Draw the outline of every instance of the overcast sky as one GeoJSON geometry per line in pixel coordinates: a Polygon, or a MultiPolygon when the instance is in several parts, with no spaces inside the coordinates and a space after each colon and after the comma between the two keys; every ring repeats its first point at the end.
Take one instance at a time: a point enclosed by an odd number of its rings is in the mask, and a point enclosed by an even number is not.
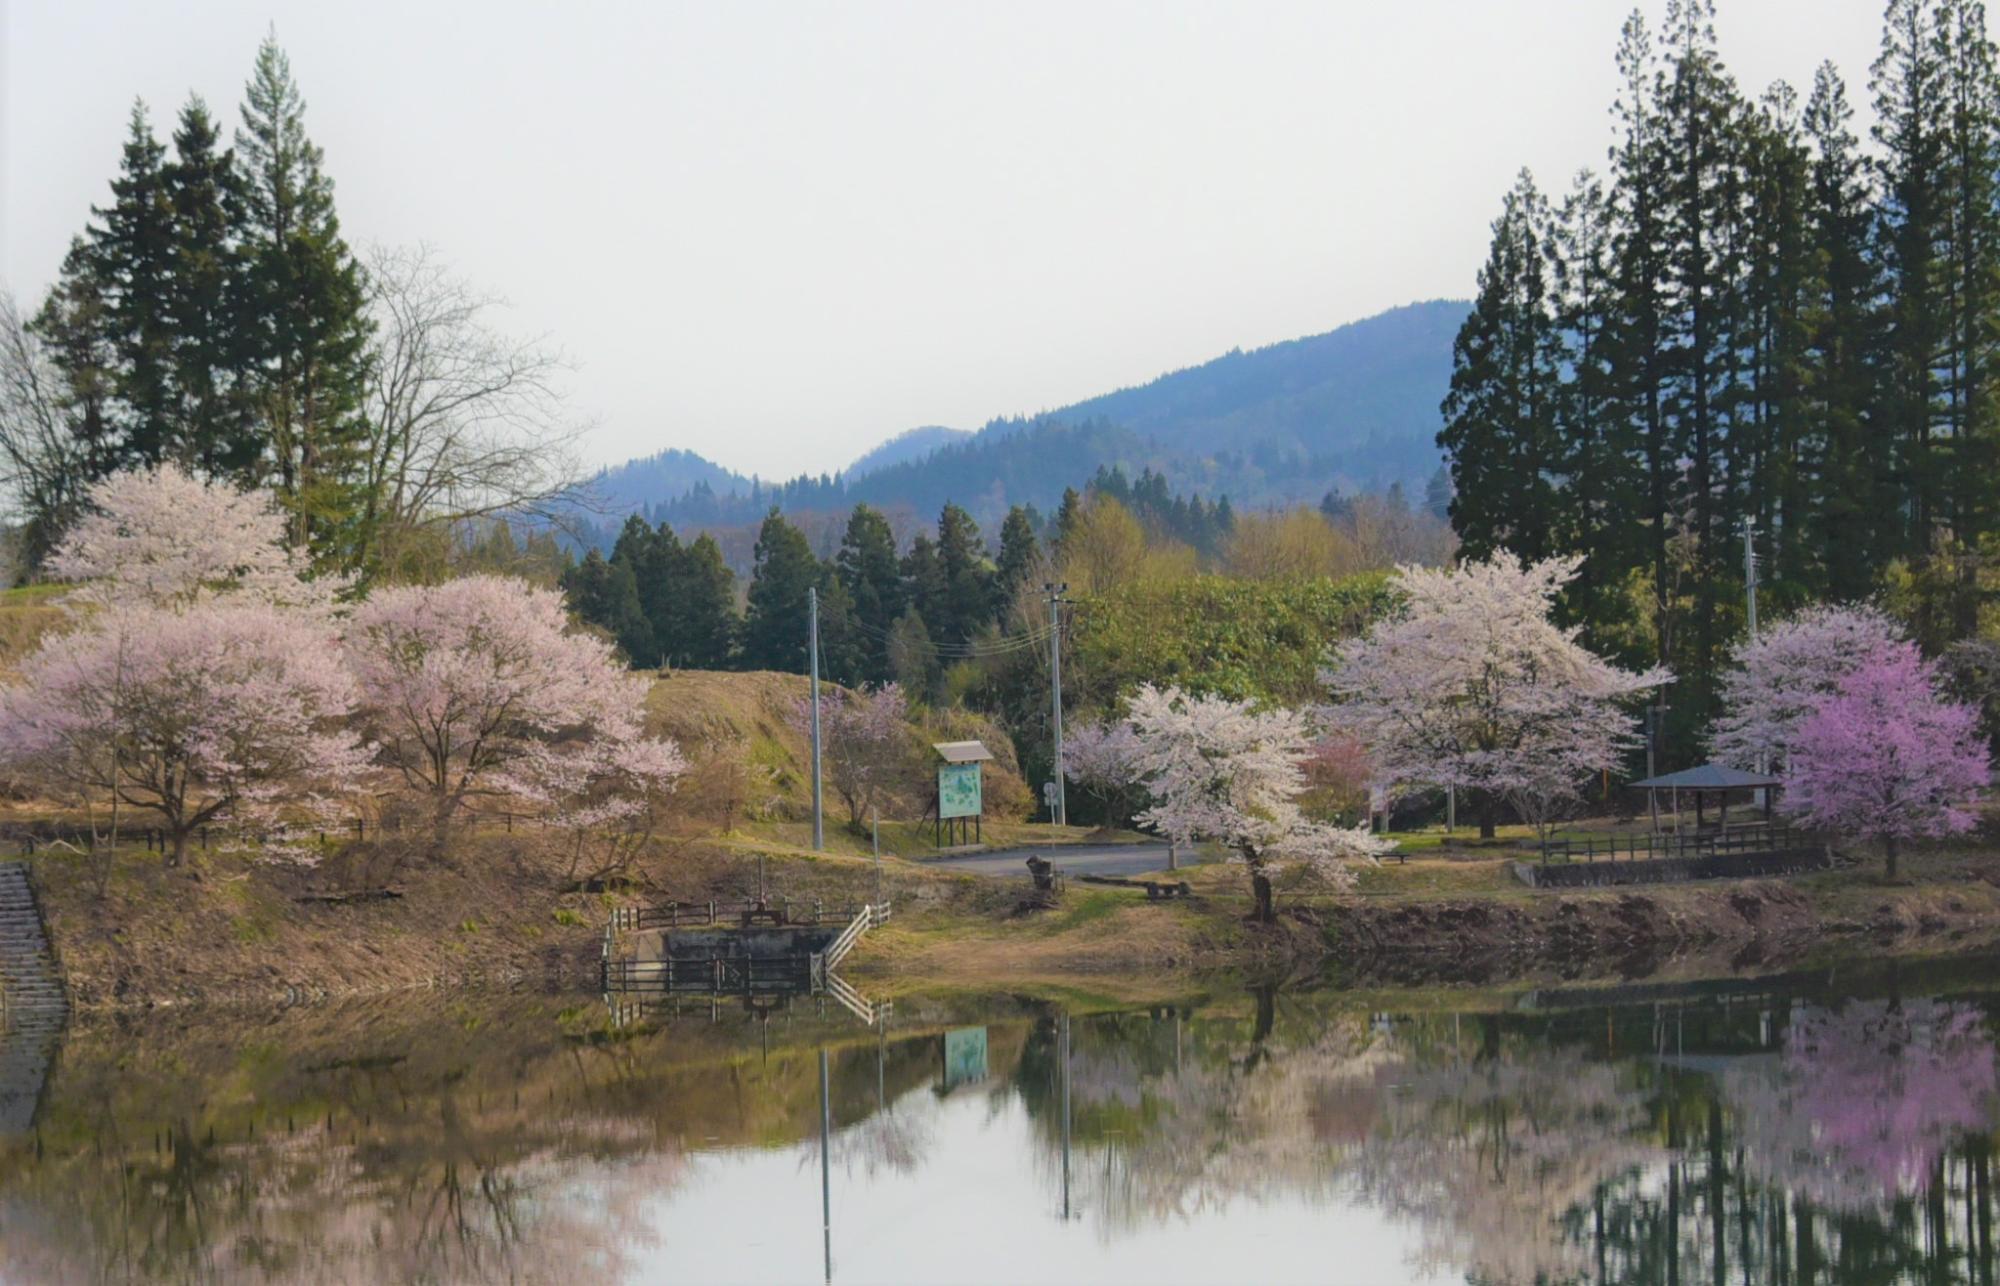
{"type": "MultiPolygon", "coordinates": [[[[677,445],[766,477],[837,468],[891,433],[927,422],[975,428],[989,418],[1057,406],[1220,354],[1330,328],[1410,300],[1469,294],[1501,192],[1525,163],[1552,189],[1605,155],[1622,0],[1399,0],[1383,3],[634,4],[426,3],[421,0],[130,2],[1,0],[0,274],[25,303],[37,299],[114,171],[131,98],[147,99],[162,137],[191,89],[233,124],[258,40],[273,23],[300,82],[352,242],[432,243],[462,275],[507,297],[512,330],[550,335],[577,363],[572,402],[598,425],[588,449],[603,462],[677,445]]],[[[1883,7],[1877,0],[1722,0],[1723,53],[1746,88],[1783,76],[1805,89],[1820,58],[1837,60],[1862,106],[1883,7]]]]}

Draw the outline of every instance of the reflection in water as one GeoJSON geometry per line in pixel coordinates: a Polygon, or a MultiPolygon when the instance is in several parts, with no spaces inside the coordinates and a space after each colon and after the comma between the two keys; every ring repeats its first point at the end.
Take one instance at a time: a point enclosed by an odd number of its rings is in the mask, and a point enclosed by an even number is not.
{"type": "Polygon", "coordinates": [[[10,1281],[165,1280],[842,1280],[1469,1280],[1481,1282],[1995,1282],[1993,1146],[2000,1121],[1995,997],[1903,982],[1845,995],[1805,985],[1723,1000],[1593,1006],[1571,997],[1462,1014],[1362,1012],[1337,991],[1224,993],[1148,1011],[1084,1014],[1008,997],[901,1002],[886,1032],[804,1005],[776,1015],[717,1009],[614,1027],[596,1005],[522,996],[444,1008],[338,1008],[186,1028],[170,1023],[86,1025],[70,1032],[31,1133],[0,1140],[0,1276],[10,1281]]]}

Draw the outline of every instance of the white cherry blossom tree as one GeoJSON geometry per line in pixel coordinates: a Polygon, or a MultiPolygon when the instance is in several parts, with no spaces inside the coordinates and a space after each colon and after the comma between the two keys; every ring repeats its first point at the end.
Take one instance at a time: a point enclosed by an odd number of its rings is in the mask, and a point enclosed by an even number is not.
{"type": "Polygon", "coordinates": [[[1133,768],[1154,802],[1137,819],[1177,843],[1216,842],[1249,871],[1259,922],[1274,923],[1273,878],[1288,868],[1304,866],[1342,887],[1353,884],[1353,862],[1374,862],[1389,846],[1362,828],[1344,829],[1307,819],[1296,801],[1306,786],[1304,763],[1313,752],[1314,738],[1303,713],[1289,710],[1259,711],[1250,703],[1143,685],[1130,699],[1127,714],[1138,744],[1132,758],[1133,768]]]}
{"type": "Polygon", "coordinates": [[[1466,562],[1454,568],[1399,567],[1392,583],[1402,599],[1400,610],[1336,649],[1322,677],[1337,703],[1328,714],[1334,725],[1363,742],[1386,784],[1445,786],[1476,793],[1482,835],[1494,835],[1496,802],[1507,799],[1530,818],[1545,818],[1593,774],[1616,767],[1638,740],[1627,702],[1671,679],[1664,669],[1630,672],[1599,658],[1550,618],[1555,598],[1580,568],[1579,558],[1556,558],[1526,566],[1504,549],[1485,562],[1466,562]]]}

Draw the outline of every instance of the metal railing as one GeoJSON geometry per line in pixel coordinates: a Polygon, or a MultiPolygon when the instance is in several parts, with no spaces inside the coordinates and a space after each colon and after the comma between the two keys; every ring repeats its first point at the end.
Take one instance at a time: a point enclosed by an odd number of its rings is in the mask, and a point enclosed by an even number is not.
{"type": "Polygon", "coordinates": [[[787,899],[731,901],[673,902],[637,907],[613,908],[609,927],[617,932],[651,929],[736,925],[744,928],[762,924],[774,927],[815,926],[830,922],[848,922],[868,904],[829,905],[818,899],[809,903],[787,899]]]}
{"type": "Polygon", "coordinates": [[[1808,834],[1786,826],[1759,824],[1712,831],[1643,833],[1551,839],[1539,847],[1542,862],[1570,862],[1639,861],[1777,853],[1813,848],[1816,844],[1808,834]]]}
{"type": "Polygon", "coordinates": [[[886,922],[891,913],[891,903],[884,902],[880,904],[863,905],[839,936],[822,953],[826,970],[832,970],[850,952],[864,933],[875,924],[886,922]]]}

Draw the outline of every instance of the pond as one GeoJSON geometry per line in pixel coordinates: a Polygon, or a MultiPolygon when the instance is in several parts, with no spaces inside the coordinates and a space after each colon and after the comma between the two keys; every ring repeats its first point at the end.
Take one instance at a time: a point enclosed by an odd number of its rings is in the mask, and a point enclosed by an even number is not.
{"type": "Polygon", "coordinates": [[[591,998],[532,995],[329,1006],[269,1015],[191,1015],[79,1022],[63,1039],[27,1128],[0,1139],[0,1280],[18,1280],[953,1282],[1994,1282],[2000,1000],[1991,961],[1875,966],[1725,983],[1523,992],[1381,992],[1229,986],[1132,1005],[1007,995],[900,998],[876,1027],[811,998],[756,1012],[735,1001],[613,1011],[591,998]]]}

